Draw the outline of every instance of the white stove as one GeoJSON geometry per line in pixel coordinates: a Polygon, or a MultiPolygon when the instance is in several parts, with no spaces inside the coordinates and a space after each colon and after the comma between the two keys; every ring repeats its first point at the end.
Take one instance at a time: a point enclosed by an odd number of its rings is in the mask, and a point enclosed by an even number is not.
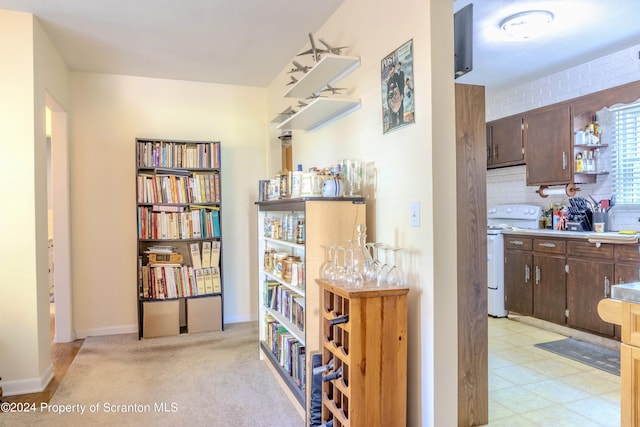
{"type": "Polygon", "coordinates": [[[509,229],[537,229],[542,211],[541,207],[535,205],[521,204],[502,204],[488,208],[487,245],[488,296],[488,314],[497,317],[504,317],[508,314],[504,302],[504,254],[503,231],[509,229]]]}

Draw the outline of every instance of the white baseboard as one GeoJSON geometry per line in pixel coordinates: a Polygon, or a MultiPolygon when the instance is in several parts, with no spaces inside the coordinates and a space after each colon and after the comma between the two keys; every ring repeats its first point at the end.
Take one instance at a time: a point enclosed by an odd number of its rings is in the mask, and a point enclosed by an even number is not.
{"type": "Polygon", "coordinates": [[[256,321],[258,320],[258,316],[257,314],[254,314],[250,315],[237,316],[229,317],[225,317],[224,322],[225,323],[240,323],[252,321],[256,321]]]}
{"type": "Polygon", "coordinates": [[[96,328],[80,330],[76,330],[75,333],[77,339],[83,339],[90,336],[98,336],[111,335],[133,333],[138,333],[138,328],[137,324],[127,325],[115,326],[100,328],[96,328]]]}
{"type": "Polygon", "coordinates": [[[53,365],[51,363],[39,378],[34,378],[10,381],[2,381],[0,384],[3,389],[3,396],[9,396],[31,393],[38,393],[43,391],[54,377],[53,365]]]}

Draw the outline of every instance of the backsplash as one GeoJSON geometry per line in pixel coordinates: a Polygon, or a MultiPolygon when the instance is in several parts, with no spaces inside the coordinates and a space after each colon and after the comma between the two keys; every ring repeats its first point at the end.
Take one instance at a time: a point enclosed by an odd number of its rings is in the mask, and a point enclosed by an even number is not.
{"type": "MultiPolygon", "coordinates": [[[[519,113],[631,82],[640,80],[640,61],[638,57],[639,45],[632,47],[581,65],[514,88],[496,93],[486,92],[486,120],[488,121],[519,113]]],[[[534,204],[547,209],[551,203],[557,202],[568,205],[568,197],[557,196],[541,197],[536,193],[537,187],[526,186],[526,176],[525,165],[487,170],[487,205],[510,203],[525,203],[534,204]]],[[[610,230],[628,229],[640,231],[640,208],[636,210],[613,208],[610,212],[610,230]]],[[[588,198],[590,196],[597,200],[611,197],[613,188],[611,175],[598,176],[598,182],[594,184],[578,184],[580,190],[576,196],[588,198]]],[[[610,150],[606,150],[602,159],[609,165],[610,150]]]]}

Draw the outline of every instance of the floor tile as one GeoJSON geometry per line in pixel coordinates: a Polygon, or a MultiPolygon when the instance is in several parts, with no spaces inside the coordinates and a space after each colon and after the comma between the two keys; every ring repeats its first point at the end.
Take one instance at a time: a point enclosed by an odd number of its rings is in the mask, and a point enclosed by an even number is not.
{"type": "Polygon", "coordinates": [[[609,426],[618,426],[620,423],[620,408],[619,403],[615,404],[605,399],[598,397],[592,397],[580,400],[563,404],[562,406],[586,417],[602,425],[609,426]]]}
{"type": "Polygon", "coordinates": [[[495,401],[490,399],[489,402],[489,420],[496,421],[502,419],[511,419],[518,414],[516,414],[506,406],[499,403],[495,401]]]}
{"type": "Polygon", "coordinates": [[[552,402],[559,403],[563,403],[570,402],[591,397],[589,393],[556,380],[548,379],[548,380],[522,386],[526,389],[552,402]]]}
{"type": "Polygon", "coordinates": [[[586,417],[576,413],[568,409],[558,406],[553,406],[523,414],[522,417],[533,422],[536,426],[571,427],[600,427],[600,424],[586,417]]]}
{"type": "Polygon", "coordinates": [[[620,426],[620,377],[590,366],[535,347],[534,344],[564,339],[562,335],[506,318],[489,318],[489,413],[490,427],[571,426],[587,427],[594,426],[620,426]]]}
{"type": "Polygon", "coordinates": [[[537,360],[524,364],[524,366],[547,376],[553,378],[576,374],[583,371],[572,365],[566,363],[562,360],[567,358],[550,357],[537,360]]]}
{"type": "Polygon", "coordinates": [[[521,414],[535,410],[551,406],[554,406],[554,403],[523,387],[519,386],[515,386],[515,387],[498,390],[492,392],[490,398],[495,401],[499,402],[514,412],[521,414]]]}

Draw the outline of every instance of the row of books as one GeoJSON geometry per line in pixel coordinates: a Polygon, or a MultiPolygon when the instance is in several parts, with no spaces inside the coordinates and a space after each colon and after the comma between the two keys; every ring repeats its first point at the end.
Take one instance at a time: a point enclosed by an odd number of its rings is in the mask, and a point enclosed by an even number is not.
{"type": "Polygon", "coordinates": [[[265,287],[265,295],[264,297],[265,305],[283,315],[301,331],[305,331],[305,317],[304,313],[305,307],[305,298],[301,297],[275,281],[267,281],[265,287]]]}
{"type": "Polygon", "coordinates": [[[220,168],[220,142],[204,142],[198,143],[154,141],[142,141],[138,140],[137,159],[137,163],[138,167],[192,168],[220,168]]]}
{"type": "MultiPolygon", "coordinates": [[[[221,237],[219,209],[211,207],[196,207],[192,205],[191,210],[187,210],[182,212],[164,212],[165,206],[138,206],[138,239],[174,239],[213,238],[221,237]]],[[[181,208],[175,206],[171,208],[181,208]]]]}
{"type": "Polygon", "coordinates": [[[219,173],[215,172],[208,173],[194,173],[190,176],[170,174],[151,174],[139,173],[137,176],[137,197],[138,203],[180,203],[184,204],[197,203],[215,203],[220,202],[221,198],[220,191],[220,178],[219,173]]]}
{"type": "Polygon", "coordinates": [[[175,264],[149,264],[147,265],[142,265],[140,274],[141,280],[140,297],[147,299],[158,299],[177,298],[221,293],[221,282],[220,269],[215,267],[196,269],[190,266],[175,264]]]}
{"type": "Polygon", "coordinates": [[[189,244],[189,249],[191,257],[192,265],[195,269],[197,269],[212,267],[219,267],[221,241],[204,241],[201,246],[198,242],[193,242],[189,244]]]}
{"type": "Polygon", "coordinates": [[[272,318],[266,320],[266,329],[267,344],[275,357],[276,357],[283,368],[291,377],[300,389],[304,392],[306,387],[306,351],[304,346],[288,332],[286,328],[281,325],[272,318]]]}

